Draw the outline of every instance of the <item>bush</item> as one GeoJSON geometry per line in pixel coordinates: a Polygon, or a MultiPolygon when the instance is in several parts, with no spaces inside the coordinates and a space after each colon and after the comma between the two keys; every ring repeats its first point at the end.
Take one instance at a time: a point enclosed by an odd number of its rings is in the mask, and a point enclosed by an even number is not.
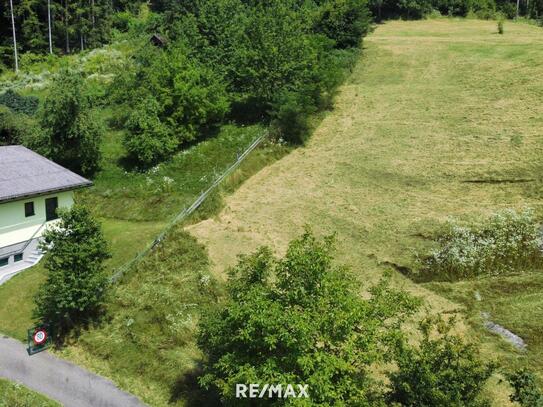
{"type": "Polygon", "coordinates": [[[0,105],[0,145],[13,145],[18,144],[29,145],[34,138],[39,136],[40,132],[34,120],[23,114],[16,114],[6,107],[0,105]]]}
{"type": "Polygon", "coordinates": [[[89,176],[93,175],[99,168],[101,158],[100,145],[104,129],[91,115],[89,101],[83,96],[83,79],[79,73],[63,70],[53,80],[50,91],[40,115],[41,124],[44,131],[43,139],[40,143],[43,147],[41,152],[56,162],[78,173],[89,176]]]}
{"type": "Polygon", "coordinates": [[[168,127],[160,121],[159,116],[160,109],[158,102],[150,96],[145,99],[133,110],[126,123],[128,133],[124,135],[123,143],[129,155],[129,157],[141,166],[147,168],[171,156],[178,146],[178,141],[171,133],[168,127]]]}
{"type": "MultiPolygon", "coordinates": [[[[351,274],[343,268],[332,266],[332,239],[319,241],[307,230],[302,237],[290,243],[285,257],[280,260],[274,259],[269,248],[261,248],[254,255],[241,257],[238,265],[229,272],[228,299],[222,308],[203,317],[200,323],[199,346],[207,357],[204,374],[199,380],[204,387],[216,389],[228,405],[254,405],[234,397],[236,383],[308,384],[310,398],[305,405],[383,405],[378,386],[372,377],[374,364],[386,357],[386,345],[391,337],[398,335],[401,322],[415,311],[418,302],[408,295],[390,288],[386,279],[371,289],[369,299],[362,298],[351,274]]],[[[269,405],[282,405],[282,401],[271,399],[269,405]]]]}
{"type": "Polygon", "coordinates": [[[486,364],[482,362],[478,349],[474,344],[466,343],[458,336],[450,334],[455,320],[446,322],[439,318],[427,318],[419,325],[422,338],[419,344],[414,346],[407,343],[405,339],[399,341],[395,356],[398,370],[388,373],[391,385],[389,400],[392,405],[420,407],[443,407],[456,406],[475,407],[490,406],[489,402],[481,397],[481,393],[486,381],[491,375],[495,368],[494,364],[486,364]]]}
{"type": "Polygon", "coordinates": [[[108,283],[108,279],[104,271],[104,262],[109,256],[107,245],[99,225],[92,217],[90,213],[86,208],[75,206],[70,210],[59,210],[60,221],[57,227],[47,229],[43,236],[42,250],[47,252],[44,263],[47,274],[47,279],[36,294],[34,315],[42,321],[52,324],[59,335],[63,335],[69,330],[78,325],[86,322],[96,314],[102,304],[108,283]]]}
{"type": "Polygon", "coordinates": [[[497,25],[498,33],[500,34],[504,34],[504,22],[503,18],[500,18],[498,21],[497,25]]]}
{"type": "Polygon", "coordinates": [[[315,27],[315,31],[321,33],[334,40],[338,48],[345,48],[358,46],[361,38],[367,34],[370,28],[371,21],[371,17],[368,6],[367,0],[329,0],[324,2],[320,8],[319,13],[315,27]]]}
{"type": "Polygon", "coordinates": [[[310,131],[309,117],[316,109],[313,105],[314,101],[300,94],[291,92],[287,92],[280,96],[273,109],[273,117],[272,126],[276,135],[284,140],[293,144],[303,144],[310,131]]]}
{"type": "Polygon", "coordinates": [[[7,90],[7,91],[0,95],[0,105],[4,105],[11,109],[14,113],[20,113],[28,115],[34,115],[39,107],[39,99],[34,96],[22,96],[11,90],[7,90]]]}
{"type": "Polygon", "coordinates": [[[538,386],[535,374],[525,369],[521,369],[506,375],[508,381],[514,391],[510,397],[510,401],[519,403],[522,407],[543,407],[543,394],[538,386]]]}
{"type": "Polygon", "coordinates": [[[526,210],[519,213],[512,210],[506,210],[493,216],[481,227],[475,228],[461,227],[455,224],[449,225],[449,230],[438,239],[439,247],[431,252],[429,256],[422,262],[423,274],[431,278],[443,278],[450,280],[473,277],[481,275],[495,275],[515,271],[521,271],[541,264],[542,256],[541,248],[542,242],[539,230],[539,226],[534,219],[532,210],[526,210]]]}

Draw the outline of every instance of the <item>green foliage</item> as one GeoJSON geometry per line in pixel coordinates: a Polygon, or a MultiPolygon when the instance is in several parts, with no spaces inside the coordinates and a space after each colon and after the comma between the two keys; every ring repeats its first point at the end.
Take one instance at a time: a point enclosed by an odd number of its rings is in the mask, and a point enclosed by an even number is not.
{"type": "Polygon", "coordinates": [[[44,264],[47,274],[47,280],[40,288],[35,299],[35,317],[44,322],[52,323],[55,328],[55,332],[62,335],[75,326],[86,322],[93,317],[102,305],[108,284],[108,279],[104,271],[104,262],[109,256],[107,243],[102,233],[101,227],[91,215],[88,209],[75,205],[71,210],[59,210],[60,220],[58,226],[46,230],[43,236],[42,250],[47,252],[44,264]]]}
{"type": "Polygon", "coordinates": [[[277,102],[272,114],[273,120],[272,124],[277,136],[293,144],[302,144],[307,136],[310,128],[309,119],[309,115],[316,110],[311,99],[304,95],[293,92],[288,92],[281,95],[277,102]]]}
{"type": "Polygon", "coordinates": [[[0,145],[9,145],[24,144],[22,145],[32,146],[35,139],[39,139],[40,132],[34,120],[23,114],[16,114],[6,107],[0,105],[0,145]]]}
{"type": "MultiPolygon", "coordinates": [[[[199,381],[206,388],[217,389],[227,405],[251,405],[235,399],[235,383],[242,383],[296,383],[309,385],[311,405],[328,405],[340,403],[347,405],[379,405],[378,384],[371,378],[372,364],[387,358],[386,346],[390,339],[398,335],[401,323],[416,310],[417,301],[405,293],[393,290],[385,279],[371,289],[370,299],[362,299],[352,275],[343,268],[332,265],[332,237],[319,241],[307,230],[300,238],[291,242],[284,259],[275,259],[268,248],[262,248],[252,255],[241,257],[238,265],[229,271],[228,300],[222,308],[203,317],[200,324],[199,345],[207,356],[204,374],[199,381]]],[[[270,405],[284,405],[282,400],[271,400],[270,405]]]]}
{"type": "Polygon", "coordinates": [[[540,248],[542,244],[538,225],[531,210],[526,210],[519,212],[512,210],[505,210],[494,215],[481,226],[471,228],[450,224],[447,232],[438,238],[439,247],[431,252],[429,256],[423,260],[422,269],[422,277],[426,278],[454,280],[464,278],[469,278],[481,275],[496,275],[514,271],[521,271],[541,264],[542,256],[540,248]]]}
{"type": "Polygon", "coordinates": [[[178,43],[165,50],[149,45],[144,46],[136,55],[135,73],[130,72],[117,79],[112,88],[113,95],[117,100],[131,105],[133,110],[127,123],[128,133],[125,144],[130,155],[142,166],[148,166],[170,157],[178,146],[192,141],[201,136],[204,129],[221,122],[229,107],[226,90],[221,78],[210,69],[196,61],[189,59],[187,49],[178,43]]]}
{"type": "Polygon", "coordinates": [[[316,31],[324,34],[335,41],[337,47],[341,48],[354,47],[358,46],[361,38],[367,34],[370,28],[371,21],[371,17],[368,6],[367,0],[334,0],[330,1],[324,1],[319,11],[320,14],[317,20],[315,27],[316,31]]]}
{"type": "Polygon", "coordinates": [[[168,127],[160,121],[159,116],[160,108],[158,102],[152,96],[148,96],[147,98],[141,101],[131,113],[126,125],[129,132],[124,135],[123,143],[131,158],[144,167],[149,167],[169,157],[176,149],[178,145],[178,141],[173,135],[168,127]]]}
{"type": "Polygon", "coordinates": [[[39,105],[39,99],[34,96],[22,96],[11,90],[7,90],[7,91],[0,95],[0,105],[4,105],[11,109],[14,113],[20,113],[28,115],[32,115],[36,113],[39,105]]]}
{"type": "Polygon", "coordinates": [[[440,318],[426,318],[420,325],[420,330],[422,337],[419,344],[414,346],[409,344],[405,338],[398,341],[396,352],[396,363],[399,370],[387,373],[391,384],[389,400],[393,405],[419,407],[443,407],[456,406],[475,407],[490,406],[489,402],[481,397],[481,393],[486,381],[491,375],[495,368],[494,364],[487,364],[482,362],[478,349],[474,344],[465,342],[461,337],[450,333],[454,325],[454,319],[446,322],[440,318]]]}
{"type": "Polygon", "coordinates": [[[74,171],[84,175],[93,175],[99,168],[101,156],[100,145],[103,133],[103,128],[91,114],[88,100],[83,95],[83,80],[80,74],[69,70],[63,70],[54,79],[40,115],[41,124],[44,130],[44,139],[42,140],[40,152],[62,165],[74,171]]]}
{"type": "Polygon", "coordinates": [[[510,397],[510,401],[519,403],[523,407],[543,407],[543,394],[537,383],[537,379],[534,373],[526,369],[520,369],[512,373],[506,375],[508,381],[514,391],[510,397]]]}
{"type": "Polygon", "coordinates": [[[504,34],[504,19],[502,18],[501,17],[498,21],[497,25],[498,33],[500,34],[504,34]]]}

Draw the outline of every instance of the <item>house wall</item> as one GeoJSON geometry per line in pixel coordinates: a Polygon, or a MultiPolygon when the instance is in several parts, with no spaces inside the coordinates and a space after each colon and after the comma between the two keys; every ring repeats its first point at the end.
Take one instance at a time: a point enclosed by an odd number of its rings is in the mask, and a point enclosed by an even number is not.
{"type": "MultiPolygon", "coordinates": [[[[70,208],[73,204],[73,191],[66,191],[53,194],[45,195],[28,199],[9,202],[0,204],[0,248],[17,244],[29,240],[46,220],[45,199],[54,197],[58,197],[58,202],[59,208],[70,208]],[[35,216],[25,217],[25,202],[34,202],[34,206],[35,216]]],[[[41,236],[46,227],[45,225],[35,237],[41,236]]]]}

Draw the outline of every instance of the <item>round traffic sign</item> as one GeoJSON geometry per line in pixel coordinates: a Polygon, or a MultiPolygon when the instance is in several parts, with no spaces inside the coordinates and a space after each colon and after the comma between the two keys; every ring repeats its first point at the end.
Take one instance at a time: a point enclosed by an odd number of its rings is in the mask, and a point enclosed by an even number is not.
{"type": "Polygon", "coordinates": [[[39,328],[41,329],[38,329],[34,332],[33,337],[34,343],[37,345],[41,345],[45,343],[47,339],[47,333],[44,328],[39,328]]]}

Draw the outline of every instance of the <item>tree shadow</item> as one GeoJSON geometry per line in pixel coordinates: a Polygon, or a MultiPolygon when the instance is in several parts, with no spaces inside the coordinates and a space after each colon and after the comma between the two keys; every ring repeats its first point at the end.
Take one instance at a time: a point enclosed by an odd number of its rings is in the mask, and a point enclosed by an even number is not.
{"type": "Polygon", "coordinates": [[[214,390],[206,390],[201,387],[198,382],[198,378],[203,372],[202,368],[199,364],[197,367],[182,374],[176,381],[172,387],[171,392],[170,402],[184,401],[187,407],[215,407],[221,405],[220,397],[214,390]]]}

